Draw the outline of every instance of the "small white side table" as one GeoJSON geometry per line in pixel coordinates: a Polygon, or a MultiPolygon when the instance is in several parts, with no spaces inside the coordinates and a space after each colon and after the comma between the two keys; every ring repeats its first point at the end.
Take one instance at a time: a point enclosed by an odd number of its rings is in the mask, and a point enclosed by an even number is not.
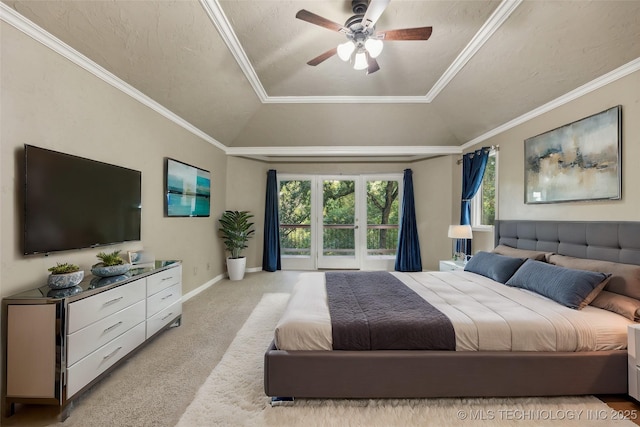
{"type": "Polygon", "coordinates": [[[628,394],[636,400],[640,400],[640,352],[640,325],[636,324],[628,326],[628,349],[627,347],[628,355],[628,394]]]}
{"type": "Polygon", "coordinates": [[[463,271],[464,269],[464,265],[462,262],[458,262],[453,260],[440,260],[439,263],[439,271],[463,271]]]}

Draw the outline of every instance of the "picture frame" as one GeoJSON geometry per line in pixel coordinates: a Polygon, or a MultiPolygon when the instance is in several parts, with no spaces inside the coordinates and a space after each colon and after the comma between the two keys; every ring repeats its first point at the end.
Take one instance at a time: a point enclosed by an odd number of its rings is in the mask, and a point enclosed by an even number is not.
{"type": "Polygon", "coordinates": [[[606,110],[525,140],[524,145],[524,195],[526,204],[535,204],[598,200],[617,200],[622,198],[621,154],[622,136],[622,115],[621,106],[616,106],[606,110]]]}
{"type": "Polygon", "coordinates": [[[140,252],[136,251],[128,251],[128,262],[133,265],[138,263],[140,259],[140,252]]]}
{"type": "Polygon", "coordinates": [[[170,217],[209,217],[211,210],[210,202],[211,196],[211,176],[209,171],[170,158],[166,158],[165,167],[165,216],[170,217]]]}
{"type": "Polygon", "coordinates": [[[128,262],[133,266],[137,267],[152,266],[155,262],[155,257],[152,252],[145,250],[140,250],[136,251],[127,251],[128,257],[128,262]]]}

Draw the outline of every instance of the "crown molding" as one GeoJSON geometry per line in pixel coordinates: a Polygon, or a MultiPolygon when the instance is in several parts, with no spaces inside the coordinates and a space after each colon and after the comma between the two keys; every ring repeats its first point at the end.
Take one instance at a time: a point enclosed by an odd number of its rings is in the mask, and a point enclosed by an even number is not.
{"type": "Polygon", "coordinates": [[[230,51],[260,100],[263,104],[302,103],[310,104],[321,103],[327,104],[336,103],[380,104],[393,103],[431,103],[437,96],[464,67],[468,62],[481,48],[501,25],[505,22],[514,10],[521,4],[523,0],[503,0],[496,9],[454,61],[425,96],[269,96],[264,88],[222,8],[217,0],[199,0],[230,51]]]}
{"type": "Polygon", "coordinates": [[[462,154],[462,149],[458,146],[346,146],[276,146],[272,147],[227,147],[227,155],[234,156],[249,157],[254,156],[299,157],[311,156],[316,157],[348,156],[363,157],[414,156],[428,156],[441,155],[462,154]]]}
{"type": "Polygon", "coordinates": [[[65,43],[3,3],[0,3],[0,19],[20,31],[82,68],[151,109],[200,138],[223,150],[227,149],[224,145],[157,102],[133,87],[65,43]]]}
{"type": "Polygon", "coordinates": [[[501,26],[521,3],[524,0],[503,0],[493,13],[449,67],[426,95],[426,102],[432,102],[438,95],[464,67],[469,61],[501,26]]]}
{"type": "Polygon", "coordinates": [[[628,63],[569,92],[529,112],[518,117],[483,134],[469,141],[461,146],[461,150],[465,150],[490,138],[553,110],[554,109],[566,104],[620,79],[630,74],[640,70],[640,58],[636,58],[628,63]]]}
{"type": "Polygon", "coordinates": [[[204,9],[230,51],[261,102],[265,102],[265,100],[268,96],[247,56],[220,5],[217,0],[199,0],[204,9]]]}
{"type": "MultiPolygon", "coordinates": [[[[198,137],[224,151],[227,155],[251,157],[267,160],[271,157],[320,157],[327,158],[332,156],[362,158],[416,156],[430,156],[458,154],[490,138],[594,91],[632,73],[640,70],[640,57],[556,99],[487,132],[459,146],[401,146],[364,147],[360,146],[342,147],[228,147],[218,141],[125,82],[38,26],[5,4],[0,1],[0,20],[12,26],[82,68],[198,137]]],[[[308,103],[310,98],[318,103],[421,103],[428,102],[425,97],[268,97],[265,93],[264,103],[308,103]]],[[[499,8],[506,4],[512,5],[511,11],[523,0],[505,0],[499,8]]],[[[200,0],[208,4],[216,0],[200,0]]]]}
{"type": "Polygon", "coordinates": [[[292,104],[296,103],[301,104],[344,104],[348,103],[363,104],[387,104],[410,103],[430,103],[424,96],[283,96],[269,97],[261,101],[265,104],[292,104]]]}

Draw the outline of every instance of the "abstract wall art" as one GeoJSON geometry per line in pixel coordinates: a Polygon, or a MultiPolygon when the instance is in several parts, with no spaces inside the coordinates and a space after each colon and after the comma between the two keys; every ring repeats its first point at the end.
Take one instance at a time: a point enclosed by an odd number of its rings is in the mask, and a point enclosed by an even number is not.
{"type": "Polygon", "coordinates": [[[524,144],[525,164],[525,203],[530,204],[612,199],[621,199],[621,105],[612,108],[525,140],[524,144]]]}

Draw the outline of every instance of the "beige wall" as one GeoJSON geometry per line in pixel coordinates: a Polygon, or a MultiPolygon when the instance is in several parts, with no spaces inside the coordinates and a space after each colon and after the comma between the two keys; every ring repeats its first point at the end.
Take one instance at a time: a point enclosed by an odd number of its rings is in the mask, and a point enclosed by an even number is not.
{"type": "MultiPolygon", "coordinates": [[[[399,173],[408,166],[413,170],[418,222],[424,269],[436,269],[438,260],[450,257],[451,241],[446,236],[447,226],[459,220],[460,168],[453,155],[406,163],[272,163],[225,156],[223,152],[198,138],[9,26],[2,23],[2,143],[0,155],[2,189],[0,219],[2,237],[0,294],[5,296],[40,284],[46,277],[48,267],[60,261],[76,262],[88,271],[98,250],[68,251],[47,256],[21,256],[20,207],[20,150],[25,142],[143,171],[143,222],[142,241],[114,247],[123,250],[146,248],[153,251],[158,258],[178,258],[184,261],[185,293],[224,273],[224,249],[217,232],[217,220],[224,209],[248,210],[255,214],[256,234],[246,251],[248,268],[260,268],[262,258],[262,234],[266,173],[271,167],[281,173],[399,173]],[[164,157],[170,157],[211,171],[213,191],[211,218],[167,218],[163,217],[162,178],[164,157]]],[[[627,77],[488,140],[479,145],[499,144],[499,218],[574,219],[637,219],[640,195],[632,185],[640,176],[632,162],[640,153],[640,123],[632,118],[640,116],[640,72],[627,77]],[[524,139],[619,104],[623,104],[623,200],[615,201],[528,206],[523,203],[523,143],[524,139]]],[[[492,234],[475,232],[474,251],[492,247],[492,234]]]]}
{"type": "MultiPolygon", "coordinates": [[[[266,164],[256,161],[229,157],[227,204],[229,209],[250,210],[256,214],[256,225],[263,225],[266,176],[268,169],[275,169],[279,173],[332,174],[353,174],[402,173],[404,169],[410,168],[413,172],[414,192],[421,248],[421,256],[424,269],[438,269],[438,260],[450,258],[451,252],[451,241],[446,237],[448,226],[451,220],[451,182],[441,177],[450,175],[454,163],[451,156],[447,156],[410,163],[278,163],[266,164]],[[232,183],[237,181],[242,192],[232,190],[232,183]]],[[[249,243],[247,266],[261,266],[262,256],[262,235],[260,230],[258,241],[249,243]]]]}
{"type": "Polygon", "coordinates": [[[23,256],[21,237],[21,182],[22,146],[27,143],[142,171],[142,240],[105,248],[125,250],[150,249],[158,259],[181,259],[184,264],[184,294],[224,273],[224,258],[217,234],[217,219],[225,205],[226,181],[226,156],[222,151],[190,133],[10,26],[2,22],[1,47],[2,68],[0,177],[1,181],[1,251],[0,294],[5,296],[46,284],[47,268],[59,262],[74,262],[87,272],[97,260],[95,256],[101,249],[87,249],[55,253],[49,256],[37,255],[23,256]],[[210,218],[165,218],[163,212],[163,173],[166,156],[212,171],[212,214],[210,218]]]}
{"type": "Polygon", "coordinates": [[[474,147],[494,145],[499,145],[498,182],[498,217],[502,219],[575,220],[618,220],[639,221],[640,195],[636,183],[640,181],[640,168],[635,164],[640,157],[640,80],[640,72],[634,73],[549,112],[502,133],[474,147]],[[528,205],[524,203],[524,140],[531,137],[602,111],[617,105],[622,105],[622,175],[623,191],[621,200],[528,205]]]}

